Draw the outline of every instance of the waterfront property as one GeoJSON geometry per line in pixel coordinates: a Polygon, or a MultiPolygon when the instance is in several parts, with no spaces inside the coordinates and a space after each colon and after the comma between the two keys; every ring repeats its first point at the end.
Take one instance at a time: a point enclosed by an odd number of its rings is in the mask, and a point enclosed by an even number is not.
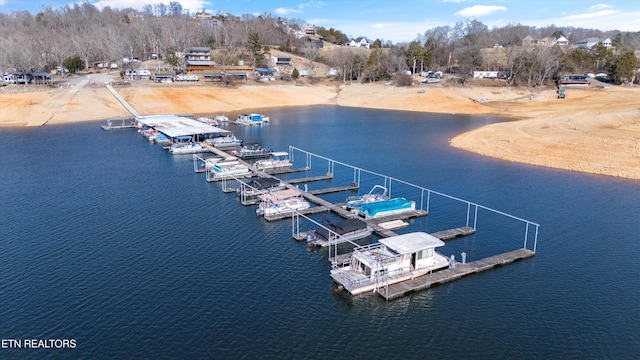
{"type": "Polygon", "coordinates": [[[174,115],[150,115],[146,116],[137,116],[135,120],[137,127],[144,129],[153,129],[162,133],[173,142],[185,142],[186,139],[191,142],[200,142],[205,140],[222,136],[230,133],[230,131],[206,124],[202,122],[182,116],[174,115]]]}
{"type": "MultiPolygon", "coordinates": [[[[327,160],[328,171],[325,175],[307,177],[305,181],[314,181],[308,179],[333,179],[336,165],[353,170],[353,179],[349,185],[307,191],[307,183],[304,191],[296,190],[289,182],[281,181],[286,190],[270,191],[257,196],[260,200],[255,212],[270,221],[292,216],[293,237],[300,240],[300,218],[312,213],[330,210],[347,219],[352,218],[354,214],[343,206],[321,199],[317,195],[360,188],[362,174],[371,174],[383,179],[384,189],[388,189],[390,197],[392,183],[406,186],[418,190],[420,195],[419,208],[416,201],[401,197],[361,205],[358,214],[365,218],[366,230],[381,236],[377,243],[361,246],[352,241],[365,232],[364,226],[341,226],[334,224],[329,227],[318,228],[308,240],[313,243],[318,238],[324,238],[330,254],[329,259],[332,265],[331,276],[336,283],[353,295],[384,289],[387,300],[428,287],[433,283],[450,281],[465,275],[534,255],[538,236],[538,224],[495,210],[393,178],[355,167],[290,146],[289,152],[275,153],[267,161],[283,161],[273,156],[286,156],[286,165],[275,164],[261,168],[255,165],[251,168],[244,162],[215,147],[203,144],[204,148],[218,154],[221,158],[203,159],[194,155],[194,169],[199,170],[198,162],[202,161],[209,181],[221,179],[223,191],[229,191],[227,180],[240,181],[241,177],[252,175],[255,170],[293,166],[293,151],[303,152],[306,159],[306,166],[281,172],[311,171],[311,157],[327,160]],[[474,261],[480,266],[462,267],[464,271],[444,273],[455,268],[458,263],[453,255],[449,259],[433,250],[444,245],[443,240],[434,235],[421,232],[397,235],[390,229],[409,225],[402,221],[400,225],[396,225],[398,220],[427,215],[432,194],[467,204],[466,224],[453,229],[439,231],[450,239],[475,233],[479,208],[525,223],[525,235],[522,249],[474,261]],[[348,242],[354,245],[353,252],[345,254],[338,254],[338,244],[348,242]],[[532,250],[527,248],[529,229],[532,225],[536,229],[532,250]],[[439,272],[445,274],[434,282],[424,277],[439,272]],[[398,290],[389,291],[398,284],[411,284],[398,290]],[[469,225],[473,215],[473,226],[469,225]],[[312,207],[311,202],[319,206],[312,207]]],[[[191,140],[196,141],[202,135],[205,140],[211,138],[212,132],[198,133],[191,130],[191,140]]],[[[171,138],[188,137],[174,132],[171,138]]],[[[244,183],[245,190],[248,185],[254,192],[258,188],[244,183]]],[[[466,263],[466,254],[462,253],[462,265],[466,263]]]]}
{"type": "Polygon", "coordinates": [[[434,251],[436,247],[444,246],[444,242],[429,234],[422,232],[415,232],[382,239],[378,243],[355,248],[348,260],[341,264],[334,263],[331,272],[332,279],[352,295],[357,295],[367,292],[377,291],[383,287],[411,279],[431,272],[449,267],[449,259],[434,251]]]}

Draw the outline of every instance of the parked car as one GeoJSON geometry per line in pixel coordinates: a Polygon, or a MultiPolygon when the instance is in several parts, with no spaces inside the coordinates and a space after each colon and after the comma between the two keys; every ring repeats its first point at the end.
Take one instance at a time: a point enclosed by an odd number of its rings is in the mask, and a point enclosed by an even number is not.
{"type": "Polygon", "coordinates": [[[16,83],[14,75],[12,74],[5,73],[3,76],[3,85],[15,84],[16,83]]]}

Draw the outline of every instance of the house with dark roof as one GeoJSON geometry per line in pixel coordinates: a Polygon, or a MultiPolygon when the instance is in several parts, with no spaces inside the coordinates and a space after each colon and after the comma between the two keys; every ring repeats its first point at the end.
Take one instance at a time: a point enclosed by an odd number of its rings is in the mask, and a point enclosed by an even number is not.
{"type": "Polygon", "coordinates": [[[355,39],[353,39],[348,43],[346,45],[351,47],[360,48],[364,48],[369,49],[370,45],[370,42],[365,38],[367,37],[359,37],[355,39]]]}

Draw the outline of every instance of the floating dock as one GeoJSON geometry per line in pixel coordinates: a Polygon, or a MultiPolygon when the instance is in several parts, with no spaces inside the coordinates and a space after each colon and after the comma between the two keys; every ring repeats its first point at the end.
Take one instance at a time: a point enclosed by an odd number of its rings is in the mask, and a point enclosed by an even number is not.
{"type": "MultiPolygon", "coordinates": [[[[432,235],[443,241],[474,234],[478,215],[478,208],[525,223],[524,244],[522,248],[466,263],[456,262],[452,256],[449,268],[413,278],[402,282],[391,284],[384,284],[384,280],[374,291],[388,301],[434,286],[456,280],[468,275],[478,273],[534,256],[537,243],[539,224],[474,203],[408,183],[404,181],[355,167],[290,146],[288,152],[299,151],[307,156],[307,166],[299,168],[279,169],[259,171],[253,166],[243,161],[250,169],[248,176],[276,177],[274,175],[311,171],[310,158],[315,157],[328,161],[329,171],[326,175],[287,180],[277,179],[285,184],[287,188],[296,189],[295,185],[309,182],[333,179],[333,170],[336,165],[344,166],[353,170],[354,180],[349,185],[335,186],[328,188],[301,192],[302,197],[317,205],[304,210],[281,215],[264,217],[270,221],[291,217],[298,222],[300,217],[319,212],[330,211],[344,218],[353,218],[354,214],[341,206],[344,204],[335,204],[316,196],[326,193],[359,189],[361,173],[367,173],[383,179],[385,187],[391,188],[391,182],[416,188],[420,193],[420,208],[391,216],[364,220],[370,230],[382,237],[390,237],[398,235],[391,230],[409,225],[402,220],[428,215],[431,195],[435,195],[467,204],[467,216],[466,225],[456,228],[437,232],[432,235]],[[532,249],[527,248],[530,227],[534,227],[535,233],[532,249]],[[426,201],[426,208],[422,207],[426,201]]],[[[106,130],[135,127],[134,119],[141,116],[117,92],[112,86],[106,86],[113,95],[132,116],[128,125],[124,119],[110,119],[102,128],[106,130]],[[122,125],[115,125],[114,120],[121,120],[122,125]]],[[[348,265],[351,253],[338,254],[337,246],[329,246],[329,261],[335,266],[348,265]]],[[[222,187],[225,192],[236,191],[227,185],[227,181],[241,181],[239,177],[230,176],[222,179],[222,187]]],[[[210,152],[222,157],[233,156],[223,150],[207,145],[210,152]]],[[[296,231],[300,223],[294,223],[294,238],[299,239],[305,232],[296,231]]],[[[194,171],[200,172],[197,166],[196,157],[194,157],[194,171]]],[[[358,245],[350,241],[356,248],[358,245]]]]}
{"type": "Polygon", "coordinates": [[[516,250],[496,255],[475,261],[466,264],[455,262],[454,266],[447,269],[417,277],[413,279],[391,285],[384,286],[378,289],[378,294],[382,296],[385,300],[393,300],[411,293],[422,290],[441,284],[456,280],[468,275],[478,273],[534,256],[536,254],[528,249],[522,248],[516,250]]]}

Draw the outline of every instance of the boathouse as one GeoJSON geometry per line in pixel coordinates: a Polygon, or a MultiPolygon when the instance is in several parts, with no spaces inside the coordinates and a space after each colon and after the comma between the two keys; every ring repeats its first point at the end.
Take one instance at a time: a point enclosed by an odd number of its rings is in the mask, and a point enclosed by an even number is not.
{"type": "Polygon", "coordinates": [[[159,131],[175,142],[185,141],[185,139],[189,139],[194,142],[203,141],[207,139],[222,136],[230,133],[230,131],[213,126],[185,117],[174,115],[152,115],[148,116],[142,116],[136,117],[136,123],[143,128],[152,128],[159,131]]]}

